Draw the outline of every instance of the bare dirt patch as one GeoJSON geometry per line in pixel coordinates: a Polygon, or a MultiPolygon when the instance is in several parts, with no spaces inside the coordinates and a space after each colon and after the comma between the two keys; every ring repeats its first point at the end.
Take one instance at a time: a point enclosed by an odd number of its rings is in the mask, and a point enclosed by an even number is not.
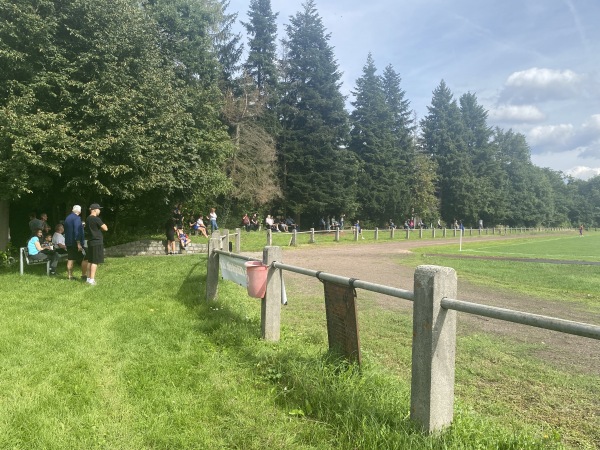
{"type": "MultiPolygon", "coordinates": [[[[410,252],[410,248],[451,243],[451,241],[425,241],[405,241],[360,245],[330,246],[316,246],[299,249],[286,249],[283,255],[284,263],[409,290],[413,290],[414,269],[397,264],[398,259],[410,252]]],[[[557,368],[600,376],[600,341],[463,313],[458,313],[459,334],[486,333],[509,338],[520,343],[533,344],[540,347],[534,354],[557,368]]],[[[600,326],[600,315],[586,308],[572,303],[536,298],[512,292],[500,291],[476,285],[460,279],[459,273],[458,299],[494,306],[592,324],[600,326]]],[[[285,275],[291,280],[290,287],[317,294],[323,290],[319,282],[307,282],[306,277],[290,273],[285,275]]],[[[390,309],[412,309],[411,302],[373,293],[380,307],[390,309]]]]}

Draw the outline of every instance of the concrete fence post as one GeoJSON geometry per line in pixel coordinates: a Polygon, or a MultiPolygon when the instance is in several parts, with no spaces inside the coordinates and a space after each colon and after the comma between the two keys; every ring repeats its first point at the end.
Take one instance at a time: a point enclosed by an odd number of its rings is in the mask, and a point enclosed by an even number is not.
{"type": "Polygon", "coordinates": [[[422,239],[423,235],[423,230],[421,227],[419,230],[419,238],[422,239]]]}
{"type": "Polygon", "coordinates": [[[409,240],[410,238],[410,228],[406,228],[406,239],[409,240]]]}
{"type": "Polygon", "coordinates": [[[293,229],[292,232],[291,244],[289,245],[296,247],[297,245],[297,230],[295,229],[293,229]]]}
{"type": "Polygon", "coordinates": [[[432,238],[435,238],[436,236],[436,228],[434,227],[432,227],[432,238]]]}
{"type": "Polygon", "coordinates": [[[230,237],[229,230],[227,229],[221,229],[222,243],[221,250],[229,252],[230,250],[230,237]]]}
{"type": "Polygon", "coordinates": [[[424,430],[430,433],[441,429],[451,424],[453,419],[456,340],[456,311],[442,308],[441,301],[443,297],[456,298],[457,288],[457,276],[453,268],[425,265],[417,267],[414,276],[414,298],[411,391],[411,419],[418,423],[424,430]]]}
{"type": "Polygon", "coordinates": [[[211,234],[209,241],[208,252],[207,272],[206,279],[206,300],[211,301],[216,300],[218,291],[219,269],[219,254],[214,252],[221,249],[221,240],[219,231],[217,230],[211,234]]]}
{"type": "Polygon", "coordinates": [[[374,240],[378,240],[379,233],[379,229],[376,227],[374,231],[374,240]]]}
{"type": "Polygon", "coordinates": [[[310,234],[309,243],[315,243],[315,232],[314,228],[310,228],[310,234]]]}
{"type": "Polygon", "coordinates": [[[359,236],[359,232],[358,227],[354,227],[354,240],[357,241],[358,241],[359,236]]]}
{"type": "Polygon", "coordinates": [[[390,239],[392,239],[393,240],[395,236],[395,228],[391,228],[390,231],[390,239]]]}
{"type": "Polygon", "coordinates": [[[239,254],[241,251],[241,228],[236,228],[235,231],[235,239],[234,250],[236,254],[239,254]]]}
{"type": "Polygon", "coordinates": [[[456,237],[457,230],[455,227],[453,230],[453,237],[456,237]]]}
{"type": "Polygon", "coordinates": [[[335,231],[335,241],[338,242],[340,241],[340,230],[338,226],[335,231]]]}
{"type": "Polygon", "coordinates": [[[443,238],[446,238],[446,228],[444,228],[443,231],[443,238]]]}
{"type": "MultiPolygon", "coordinates": [[[[261,337],[268,341],[279,341],[280,337],[281,296],[281,270],[269,266],[267,277],[267,284],[265,297],[261,301],[261,337]]],[[[263,249],[263,264],[270,266],[274,261],[282,262],[282,251],[280,247],[276,246],[268,246],[263,249]]]]}
{"type": "Polygon", "coordinates": [[[267,231],[267,246],[271,246],[272,244],[272,230],[269,228],[267,231]]]}

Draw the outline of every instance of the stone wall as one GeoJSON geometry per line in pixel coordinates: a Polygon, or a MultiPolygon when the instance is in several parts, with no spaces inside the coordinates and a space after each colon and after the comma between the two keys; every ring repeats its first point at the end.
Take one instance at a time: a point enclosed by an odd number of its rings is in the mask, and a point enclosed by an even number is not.
{"type": "MultiPolygon", "coordinates": [[[[105,256],[112,257],[132,256],[151,255],[166,255],[167,251],[166,247],[167,243],[166,240],[161,241],[149,240],[142,240],[105,248],[105,256]]],[[[176,244],[176,250],[180,252],[180,254],[193,254],[208,253],[208,244],[202,244],[194,243],[190,244],[184,249],[180,249],[178,241],[176,244]]]]}

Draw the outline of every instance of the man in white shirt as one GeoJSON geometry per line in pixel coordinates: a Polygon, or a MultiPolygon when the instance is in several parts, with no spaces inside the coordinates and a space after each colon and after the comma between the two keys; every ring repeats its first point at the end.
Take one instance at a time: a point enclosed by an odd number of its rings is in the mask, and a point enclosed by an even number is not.
{"type": "Polygon", "coordinates": [[[55,227],[55,232],[52,238],[52,243],[55,250],[60,254],[66,254],[67,252],[64,234],[64,226],[61,224],[57,224],[55,227]]]}

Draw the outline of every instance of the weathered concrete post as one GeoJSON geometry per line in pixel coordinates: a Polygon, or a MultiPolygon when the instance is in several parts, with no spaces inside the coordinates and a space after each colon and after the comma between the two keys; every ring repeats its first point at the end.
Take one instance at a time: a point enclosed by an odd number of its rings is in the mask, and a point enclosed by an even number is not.
{"type": "Polygon", "coordinates": [[[390,230],[390,239],[392,239],[393,240],[395,236],[395,228],[392,227],[390,230]]]}
{"type": "Polygon", "coordinates": [[[298,230],[294,229],[292,231],[292,236],[291,240],[290,245],[296,247],[297,245],[297,231],[298,230]]]}
{"type": "Polygon", "coordinates": [[[451,268],[427,265],[417,267],[414,278],[413,342],[412,346],[411,417],[428,432],[439,430],[451,424],[453,417],[456,341],[456,323],[457,311],[447,310],[441,307],[442,297],[456,298],[457,288],[457,278],[455,270],[451,268]]]}
{"type": "Polygon", "coordinates": [[[309,243],[315,243],[315,232],[314,228],[311,228],[310,231],[310,236],[309,243]]]}
{"type": "Polygon", "coordinates": [[[211,234],[209,241],[206,283],[206,301],[212,301],[217,298],[219,273],[219,255],[213,251],[216,250],[220,250],[221,240],[219,231],[217,230],[211,234]]]}
{"type": "Polygon", "coordinates": [[[339,242],[340,238],[340,230],[338,226],[335,231],[335,242],[339,242]]]}
{"type": "Polygon", "coordinates": [[[380,230],[376,227],[374,231],[374,240],[377,241],[378,239],[379,231],[380,230]]]}
{"type": "MultiPolygon", "coordinates": [[[[269,267],[267,277],[267,284],[265,297],[261,300],[261,334],[262,338],[268,341],[278,341],[280,337],[281,292],[281,270],[269,267]]],[[[270,265],[275,261],[282,262],[282,252],[280,247],[274,246],[268,246],[263,249],[263,264],[270,265]]]]}
{"type": "Polygon", "coordinates": [[[446,228],[444,228],[443,231],[443,237],[446,238],[446,228]]]}
{"type": "Polygon", "coordinates": [[[267,231],[267,246],[271,246],[272,244],[272,230],[269,228],[267,231]]]}
{"type": "Polygon", "coordinates": [[[407,228],[406,231],[406,239],[409,240],[410,238],[410,228],[407,228]]]}
{"type": "Polygon", "coordinates": [[[230,239],[229,230],[227,229],[221,229],[222,243],[221,250],[229,252],[230,250],[230,239]]]}
{"type": "Polygon", "coordinates": [[[436,236],[436,228],[434,227],[432,227],[432,238],[435,238],[436,236]]]}
{"type": "Polygon", "coordinates": [[[241,251],[241,230],[240,228],[236,228],[235,231],[235,239],[234,250],[236,254],[239,254],[241,251]]]}
{"type": "Polygon", "coordinates": [[[358,227],[354,227],[354,240],[357,241],[358,241],[359,236],[359,232],[358,227]]]}
{"type": "Polygon", "coordinates": [[[419,238],[422,239],[423,235],[423,230],[421,227],[419,230],[419,238]]]}

